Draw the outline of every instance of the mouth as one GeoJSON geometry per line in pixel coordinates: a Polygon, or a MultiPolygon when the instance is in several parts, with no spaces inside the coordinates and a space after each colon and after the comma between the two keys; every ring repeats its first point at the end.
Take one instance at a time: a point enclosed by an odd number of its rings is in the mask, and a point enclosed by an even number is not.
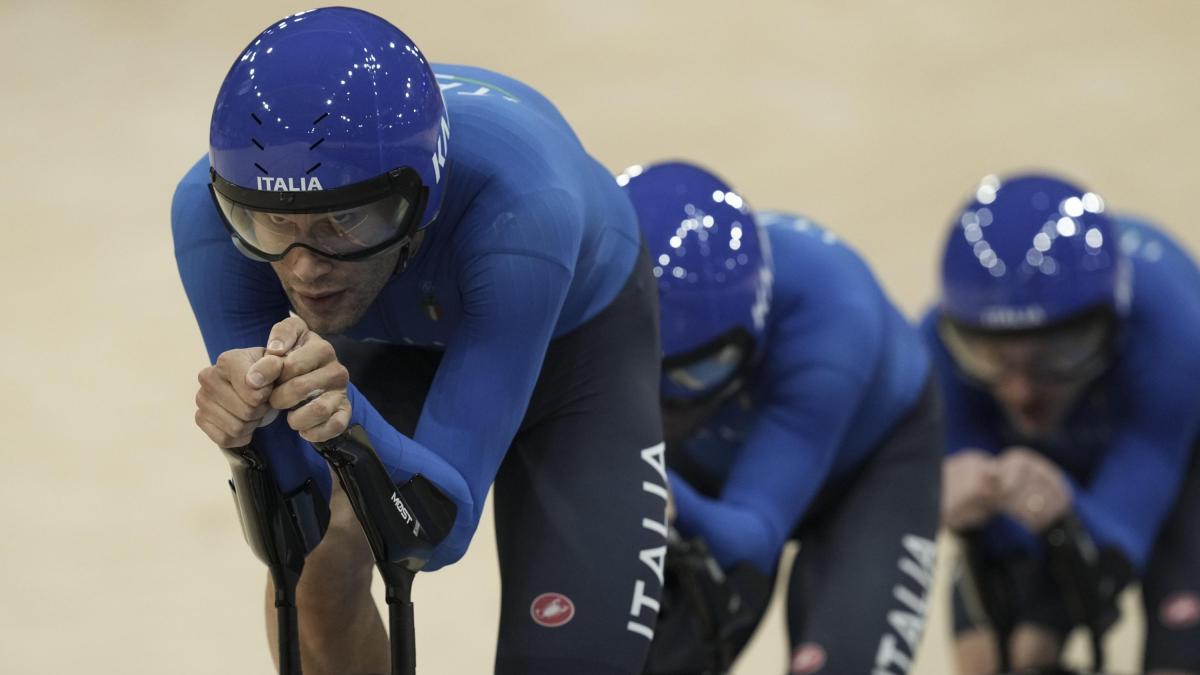
{"type": "Polygon", "coordinates": [[[1038,401],[1021,406],[1018,410],[1018,417],[1028,432],[1042,433],[1048,430],[1055,420],[1055,411],[1052,406],[1043,401],[1038,401]]]}
{"type": "Polygon", "coordinates": [[[318,314],[326,313],[332,310],[342,298],[345,294],[345,290],[333,291],[328,291],[316,293],[305,293],[298,290],[294,292],[295,298],[309,310],[318,314]]]}

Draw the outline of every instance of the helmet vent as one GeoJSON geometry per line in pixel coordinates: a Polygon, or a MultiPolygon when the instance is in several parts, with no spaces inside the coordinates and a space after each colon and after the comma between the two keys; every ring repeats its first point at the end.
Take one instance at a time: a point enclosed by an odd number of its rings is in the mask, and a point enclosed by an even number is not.
{"type": "Polygon", "coordinates": [[[250,115],[254,120],[257,124],[261,126],[263,124],[261,120],[255,113],[251,113],[250,115]]]}
{"type": "Polygon", "coordinates": [[[263,146],[261,142],[254,138],[252,138],[252,143],[260,150],[264,150],[265,152],[265,147],[263,146]]]}
{"type": "Polygon", "coordinates": [[[321,166],[321,165],[320,161],[305,171],[306,175],[310,174],[321,166]]]}
{"type": "Polygon", "coordinates": [[[314,126],[319,123],[329,115],[329,112],[326,112],[322,114],[312,122],[314,126]]]}
{"type": "Polygon", "coordinates": [[[260,170],[264,175],[269,175],[269,172],[261,165],[257,163],[254,163],[254,166],[260,170]]]}
{"type": "Polygon", "coordinates": [[[320,145],[326,140],[324,137],[322,137],[312,144],[310,145],[309,149],[310,151],[315,149],[320,145]]]}

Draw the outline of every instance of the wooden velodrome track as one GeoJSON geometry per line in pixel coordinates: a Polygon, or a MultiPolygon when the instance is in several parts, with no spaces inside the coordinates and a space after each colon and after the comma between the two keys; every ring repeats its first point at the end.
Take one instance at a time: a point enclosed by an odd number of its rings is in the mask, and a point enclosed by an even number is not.
{"type": "MultiPolygon", "coordinates": [[[[268,673],[261,615],[263,569],[243,543],[225,485],[227,463],[192,424],[195,378],[205,356],[174,268],[167,210],[174,183],[206,147],[208,116],[224,71],[259,28],[304,6],[280,1],[116,2],[0,1],[1,202],[8,211],[0,250],[3,470],[0,474],[0,671],[7,673],[268,673]]],[[[575,3],[540,0],[521,2],[367,2],[363,6],[396,22],[434,59],[487,66],[520,77],[555,100],[591,151],[610,169],[658,158],[691,157],[722,172],[754,206],[800,210],[828,225],[862,251],[897,302],[913,316],[934,298],[935,260],[951,210],[984,173],[1043,166],[1062,170],[1100,191],[1111,206],[1157,217],[1194,252],[1200,252],[1200,230],[1195,222],[1200,158],[1199,4],[1192,0],[1135,3],[1019,0],[1003,2],[725,2],[658,0],[575,3]]],[[[490,519],[463,563],[418,581],[416,595],[421,673],[487,673],[498,600],[490,519]]],[[[738,668],[739,673],[779,673],[784,660],[782,629],[776,612],[738,668]]],[[[916,673],[949,673],[943,597],[939,593],[916,673]]],[[[1132,670],[1141,637],[1128,622],[1113,643],[1112,664],[1132,670]]]]}

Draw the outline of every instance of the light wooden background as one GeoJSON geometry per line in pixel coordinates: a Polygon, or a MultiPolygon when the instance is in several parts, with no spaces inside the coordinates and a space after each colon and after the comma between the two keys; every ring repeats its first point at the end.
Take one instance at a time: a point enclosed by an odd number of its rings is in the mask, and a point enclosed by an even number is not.
{"type": "MultiPolygon", "coordinates": [[[[7,213],[0,231],[0,427],[6,435],[0,479],[0,669],[6,673],[266,673],[269,663],[260,620],[262,569],[242,541],[227,493],[225,461],[192,424],[194,381],[205,355],[174,269],[167,210],[175,181],[206,148],[208,115],[228,64],[261,27],[305,6],[272,0],[199,2],[0,0],[0,201],[7,213]]],[[[1200,6],[1195,0],[815,2],[616,0],[593,3],[532,0],[524,2],[365,2],[403,28],[436,60],[484,65],[529,81],[556,102],[594,154],[611,169],[658,158],[690,157],[723,173],[755,206],[801,210],[839,232],[868,258],[898,304],[917,314],[934,295],[934,262],[950,212],[982,174],[1017,168],[1053,166],[1089,184],[1113,206],[1157,217],[1194,251],[1200,251],[1200,231],[1192,218],[1198,195],[1200,6]]],[[[416,594],[423,673],[484,673],[490,668],[497,600],[492,534],[488,520],[463,564],[420,579],[416,594]]],[[[743,660],[738,673],[780,672],[784,645],[777,613],[743,660]]],[[[944,608],[937,606],[920,658],[919,673],[947,673],[944,608]]],[[[1114,646],[1114,664],[1132,667],[1140,636],[1126,625],[1114,646]]]]}

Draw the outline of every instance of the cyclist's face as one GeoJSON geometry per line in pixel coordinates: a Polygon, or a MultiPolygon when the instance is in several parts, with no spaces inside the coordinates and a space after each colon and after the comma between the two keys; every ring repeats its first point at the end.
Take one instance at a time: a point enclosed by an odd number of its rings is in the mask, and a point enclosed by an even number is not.
{"type": "Polygon", "coordinates": [[[1018,431],[1027,436],[1042,437],[1054,431],[1083,390],[1110,365],[1115,328],[1110,315],[1098,314],[1048,328],[1018,333],[989,332],[961,327],[947,320],[939,323],[939,332],[958,369],[989,390],[1018,431]]]}
{"type": "Polygon", "coordinates": [[[1046,436],[1055,430],[1087,384],[1087,380],[1047,377],[1048,368],[1045,362],[1045,346],[1040,338],[1014,338],[993,342],[987,346],[989,359],[1002,366],[987,386],[1017,431],[1024,435],[1035,438],[1046,436]]]}
{"type": "MultiPolygon", "coordinates": [[[[302,247],[295,247],[281,260],[271,263],[296,312],[308,325],[310,329],[322,335],[342,333],[358,322],[395,271],[401,253],[399,249],[385,252],[360,261],[337,261],[302,247]]],[[[413,243],[414,251],[419,241],[419,235],[413,243]]]]}

